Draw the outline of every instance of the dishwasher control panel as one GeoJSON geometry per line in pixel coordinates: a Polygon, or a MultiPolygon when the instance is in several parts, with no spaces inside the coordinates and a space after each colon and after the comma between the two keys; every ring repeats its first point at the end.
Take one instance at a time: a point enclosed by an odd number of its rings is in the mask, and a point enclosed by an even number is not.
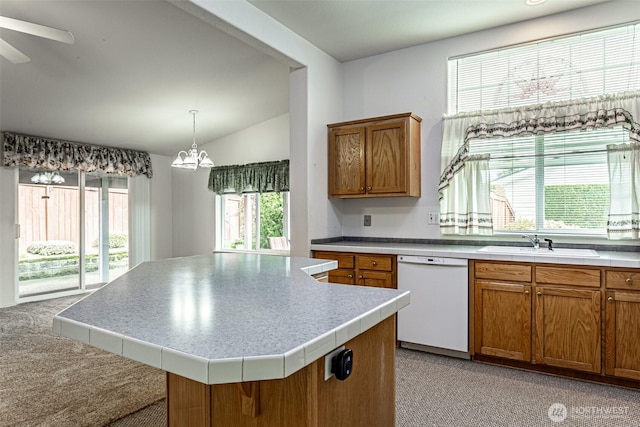
{"type": "Polygon", "coordinates": [[[409,256],[402,255],[398,256],[398,262],[417,264],[424,264],[450,266],[467,266],[468,262],[468,259],[446,258],[441,257],[419,256],[409,256]]]}

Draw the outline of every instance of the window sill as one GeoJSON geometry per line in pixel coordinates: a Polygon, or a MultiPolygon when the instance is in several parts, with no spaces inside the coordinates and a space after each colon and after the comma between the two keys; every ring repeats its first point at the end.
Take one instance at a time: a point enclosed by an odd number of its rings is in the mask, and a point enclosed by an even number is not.
{"type": "Polygon", "coordinates": [[[282,250],[266,249],[256,250],[234,249],[221,249],[217,250],[214,250],[214,252],[243,253],[251,253],[258,254],[269,255],[290,256],[290,250],[282,250]]]}

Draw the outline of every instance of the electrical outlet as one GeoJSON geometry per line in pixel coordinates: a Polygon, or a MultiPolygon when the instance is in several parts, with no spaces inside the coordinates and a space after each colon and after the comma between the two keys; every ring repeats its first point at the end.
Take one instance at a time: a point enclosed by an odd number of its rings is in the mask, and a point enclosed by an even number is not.
{"type": "Polygon", "coordinates": [[[371,215],[364,215],[364,226],[371,226],[371,215]]]}
{"type": "Polygon", "coordinates": [[[439,213],[435,212],[430,212],[428,215],[428,224],[439,224],[440,218],[439,213]]]}
{"type": "Polygon", "coordinates": [[[326,355],[325,354],[324,375],[324,380],[326,381],[334,375],[335,374],[331,372],[332,365],[332,361],[333,357],[337,355],[340,351],[342,351],[346,347],[343,345],[338,348],[334,350],[330,353],[326,355]]]}

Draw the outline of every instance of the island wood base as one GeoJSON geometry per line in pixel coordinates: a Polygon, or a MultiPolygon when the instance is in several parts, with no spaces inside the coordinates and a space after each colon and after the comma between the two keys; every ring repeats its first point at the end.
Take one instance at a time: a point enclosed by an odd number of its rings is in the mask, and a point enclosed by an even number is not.
{"type": "Polygon", "coordinates": [[[167,372],[167,418],[169,427],[200,426],[204,427],[225,426],[299,426],[312,427],[335,426],[395,426],[395,314],[344,345],[354,353],[353,373],[344,381],[339,381],[334,377],[324,381],[324,357],[284,379],[213,385],[207,385],[167,372]]]}

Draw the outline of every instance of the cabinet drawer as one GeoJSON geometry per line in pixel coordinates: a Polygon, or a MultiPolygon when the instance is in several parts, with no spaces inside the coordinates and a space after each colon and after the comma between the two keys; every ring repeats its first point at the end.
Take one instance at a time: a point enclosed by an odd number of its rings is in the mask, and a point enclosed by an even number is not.
{"type": "Polygon", "coordinates": [[[394,256],[380,255],[358,255],[358,268],[362,270],[389,271],[393,271],[394,260],[394,256]]]}
{"type": "Polygon", "coordinates": [[[329,271],[329,283],[350,284],[356,284],[355,272],[354,270],[344,269],[333,270],[329,271]]]}
{"type": "Polygon", "coordinates": [[[531,282],[532,278],[532,271],[530,265],[487,262],[481,262],[475,261],[475,278],[480,279],[485,279],[502,280],[512,282],[531,282]]]}
{"type": "Polygon", "coordinates": [[[586,287],[600,287],[601,272],[597,269],[576,268],[562,267],[536,266],[535,273],[535,281],[539,284],[549,284],[566,285],[586,287]]]}
{"type": "Polygon", "coordinates": [[[315,258],[334,260],[338,261],[338,268],[353,269],[355,268],[355,255],[346,253],[324,252],[315,252],[314,255],[315,258]]]}
{"type": "Polygon", "coordinates": [[[607,270],[605,273],[605,284],[606,288],[633,290],[640,290],[640,270],[607,270]]]}

